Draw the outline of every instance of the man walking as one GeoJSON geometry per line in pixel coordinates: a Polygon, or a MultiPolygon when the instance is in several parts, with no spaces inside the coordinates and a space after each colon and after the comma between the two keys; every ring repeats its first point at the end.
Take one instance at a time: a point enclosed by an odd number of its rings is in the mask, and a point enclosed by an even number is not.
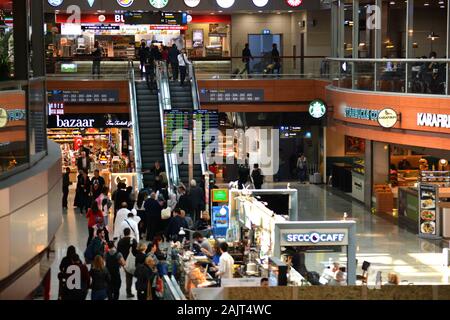
{"type": "Polygon", "coordinates": [[[63,175],[63,196],[62,203],[63,209],[67,209],[68,207],[68,200],[69,186],[73,183],[71,182],[70,181],[70,168],[68,167],[67,166],[65,172],[63,175]]]}
{"type": "Polygon", "coordinates": [[[273,71],[274,73],[276,69],[276,72],[279,76],[281,67],[280,60],[280,54],[277,48],[277,44],[274,43],[272,47],[273,47],[271,54],[273,66],[273,71]]]}
{"type": "Polygon", "coordinates": [[[180,53],[176,45],[174,43],[169,51],[169,61],[171,65],[172,71],[172,77],[173,81],[177,81],[178,79],[178,72],[179,68],[178,61],[178,56],[180,53]]]}
{"type": "Polygon", "coordinates": [[[188,60],[185,49],[182,49],[180,54],[178,56],[178,60],[180,75],[180,82],[181,86],[184,86],[184,82],[186,77],[187,71],[187,65],[192,63],[188,60]]]}
{"type": "Polygon", "coordinates": [[[301,183],[303,183],[306,181],[307,167],[307,160],[303,153],[301,154],[297,161],[297,166],[299,173],[299,178],[301,183]]]}
{"type": "Polygon", "coordinates": [[[247,42],[242,52],[242,61],[244,62],[245,66],[245,67],[241,72],[240,74],[247,72],[248,77],[251,78],[250,73],[250,59],[254,60],[253,59],[253,57],[249,48],[249,44],[247,42]]]}

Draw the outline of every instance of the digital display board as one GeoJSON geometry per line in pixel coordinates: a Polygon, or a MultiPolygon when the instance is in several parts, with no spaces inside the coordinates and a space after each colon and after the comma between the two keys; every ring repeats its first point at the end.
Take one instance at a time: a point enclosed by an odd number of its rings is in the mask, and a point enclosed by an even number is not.
{"type": "Polygon", "coordinates": [[[182,13],[160,12],[126,12],[124,15],[124,20],[125,24],[148,24],[181,25],[187,25],[187,13],[182,13]]]}
{"type": "Polygon", "coordinates": [[[218,112],[214,111],[202,110],[196,110],[193,114],[193,123],[194,153],[202,153],[205,149],[210,143],[218,141],[218,133],[219,123],[218,112]]]}
{"type": "MultiPolygon", "coordinates": [[[[191,126],[191,113],[187,111],[172,110],[164,112],[164,144],[167,152],[172,152],[175,147],[182,141],[182,147],[186,153],[188,152],[189,146],[189,137],[187,136],[183,137],[183,133],[188,134],[186,130],[190,130],[191,126]]],[[[178,153],[182,150],[177,150],[178,153]]]]}

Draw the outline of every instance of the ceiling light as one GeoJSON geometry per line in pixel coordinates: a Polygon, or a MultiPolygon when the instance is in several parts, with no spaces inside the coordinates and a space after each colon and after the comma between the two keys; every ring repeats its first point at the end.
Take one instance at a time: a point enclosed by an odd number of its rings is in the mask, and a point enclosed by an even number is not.
{"type": "Polygon", "coordinates": [[[395,1],[390,1],[389,5],[390,4],[391,5],[395,5],[395,1]]]}
{"type": "Polygon", "coordinates": [[[262,13],[264,11],[260,10],[259,9],[258,13],[262,13]]]}
{"type": "Polygon", "coordinates": [[[434,32],[431,32],[428,36],[427,38],[432,40],[433,41],[440,38],[440,36],[434,32]]]}
{"type": "Polygon", "coordinates": [[[282,12],[277,12],[278,15],[282,14],[280,13],[282,12]]]}
{"type": "Polygon", "coordinates": [[[213,15],[216,13],[212,12],[209,14],[213,15]]]}
{"type": "Polygon", "coordinates": [[[442,0],[438,2],[441,6],[442,5],[444,4],[444,0],[443,2],[442,0]]]}
{"type": "Polygon", "coordinates": [[[290,13],[291,13],[294,11],[292,10],[287,11],[290,13]]]}
{"type": "Polygon", "coordinates": [[[439,7],[445,9],[445,7],[446,6],[442,5],[439,7]]]}
{"type": "Polygon", "coordinates": [[[424,6],[429,6],[429,3],[424,3],[424,6]]]}
{"type": "Polygon", "coordinates": [[[224,11],[220,10],[217,12],[221,13],[224,11]]]}

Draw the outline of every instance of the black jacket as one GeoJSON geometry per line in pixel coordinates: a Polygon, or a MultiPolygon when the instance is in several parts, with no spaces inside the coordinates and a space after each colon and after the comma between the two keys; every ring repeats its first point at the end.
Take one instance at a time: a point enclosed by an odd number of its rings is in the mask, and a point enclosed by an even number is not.
{"type": "Polygon", "coordinates": [[[189,197],[192,209],[197,211],[206,209],[205,208],[205,202],[204,191],[199,187],[194,187],[190,189],[189,197]]]}
{"type": "Polygon", "coordinates": [[[71,183],[70,180],[70,173],[64,173],[63,176],[63,188],[65,188],[69,187],[71,183]]]}
{"type": "Polygon", "coordinates": [[[139,291],[146,291],[148,287],[148,285],[152,285],[156,274],[151,268],[144,264],[139,264],[136,268],[135,274],[134,274],[137,279],[136,284],[136,290],[139,291]]]}
{"type": "Polygon", "coordinates": [[[137,240],[131,237],[124,237],[118,241],[117,248],[118,252],[120,252],[125,260],[127,259],[130,251],[130,247],[132,249],[132,253],[135,257],[137,253],[137,240]]]}
{"type": "Polygon", "coordinates": [[[209,228],[209,225],[208,221],[207,221],[203,219],[198,219],[195,224],[195,228],[193,229],[198,230],[205,230],[209,228]]]}
{"type": "Polygon", "coordinates": [[[278,49],[274,48],[273,49],[271,54],[272,58],[272,61],[275,63],[279,63],[280,61],[280,55],[278,49]]]}
{"type": "Polygon", "coordinates": [[[83,168],[82,159],[81,157],[77,159],[77,166],[78,170],[87,169],[91,168],[90,167],[90,160],[88,156],[86,156],[86,168],[83,168]]]}
{"type": "Polygon", "coordinates": [[[180,51],[176,48],[178,47],[171,47],[169,50],[169,62],[172,63],[178,64],[178,56],[180,53],[180,51]]]}
{"type": "Polygon", "coordinates": [[[244,48],[242,52],[242,61],[244,62],[248,62],[252,56],[251,52],[249,48],[244,48]]]}
{"type": "MultiPolygon", "coordinates": [[[[170,219],[166,234],[167,238],[180,240],[183,236],[180,237],[179,234],[180,228],[183,227],[184,229],[188,229],[188,224],[186,220],[180,216],[176,215],[170,219]]],[[[186,233],[185,237],[188,238],[188,236],[186,233]]]]}
{"type": "Polygon", "coordinates": [[[79,192],[90,193],[91,189],[91,182],[88,176],[86,179],[87,180],[85,180],[83,175],[80,176],[78,176],[77,186],[77,190],[79,190],[79,192]]]}
{"type": "Polygon", "coordinates": [[[186,194],[182,195],[181,195],[178,201],[177,206],[178,207],[186,212],[187,215],[190,215],[192,212],[192,205],[190,196],[186,194]]]}
{"type": "Polygon", "coordinates": [[[89,273],[90,273],[91,279],[92,279],[91,286],[92,291],[96,291],[108,289],[109,285],[111,281],[111,277],[107,269],[103,267],[103,270],[91,269],[89,273]]]}

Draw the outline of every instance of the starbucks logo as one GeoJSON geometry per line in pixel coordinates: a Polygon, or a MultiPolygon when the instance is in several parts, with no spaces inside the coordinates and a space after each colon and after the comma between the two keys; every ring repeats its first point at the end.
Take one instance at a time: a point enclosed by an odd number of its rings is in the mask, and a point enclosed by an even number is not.
{"type": "Polygon", "coordinates": [[[311,102],[309,106],[309,114],[314,118],[318,119],[323,117],[326,113],[326,106],[324,102],[320,100],[315,100],[311,102]]]}

